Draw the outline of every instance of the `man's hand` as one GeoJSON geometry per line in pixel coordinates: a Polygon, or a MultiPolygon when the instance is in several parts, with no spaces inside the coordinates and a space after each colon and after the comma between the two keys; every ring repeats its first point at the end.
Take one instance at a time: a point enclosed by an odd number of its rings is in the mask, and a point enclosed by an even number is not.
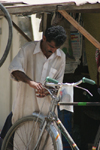
{"type": "Polygon", "coordinates": [[[31,79],[24,73],[20,71],[16,71],[12,72],[12,73],[14,77],[15,77],[17,81],[21,81],[26,83],[31,87],[35,89],[36,89],[37,98],[38,97],[44,97],[48,95],[49,94],[45,88],[43,87],[41,83],[36,82],[31,79]]]}
{"type": "Polygon", "coordinates": [[[43,91],[36,91],[36,96],[42,98],[50,94],[49,93],[46,89],[43,89],[43,91]]]}
{"type": "Polygon", "coordinates": [[[29,84],[29,86],[34,88],[35,90],[36,88],[36,96],[42,98],[48,95],[49,93],[42,85],[41,83],[33,82],[35,81],[30,81],[29,84]]]}
{"type": "Polygon", "coordinates": [[[39,90],[40,91],[44,90],[43,89],[43,87],[41,83],[37,83],[37,82],[31,80],[31,81],[28,82],[29,86],[34,88],[35,89],[39,90]]]}

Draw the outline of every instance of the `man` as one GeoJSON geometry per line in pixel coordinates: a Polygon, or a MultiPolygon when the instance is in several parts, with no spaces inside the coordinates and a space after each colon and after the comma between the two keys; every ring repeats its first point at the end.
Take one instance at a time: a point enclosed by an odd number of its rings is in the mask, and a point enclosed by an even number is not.
{"type": "Polygon", "coordinates": [[[59,81],[60,82],[62,82],[64,73],[65,65],[65,55],[62,50],[58,48],[65,42],[66,38],[66,33],[62,26],[53,26],[46,29],[46,30],[41,41],[35,42],[37,41],[27,43],[22,47],[11,63],[9,67],[9,71],[11,75],[12,78],[18,82],[17,87],[17,93],[16,98],[14,101],[11,115],[10,120],[12,117],[12,124],[14,123],[20,118],[24,116],[32,114],[32,112],[36,111],[40,111],[45,115],[47,114],[50,104],[50,96],[47,96],[45,90],[42,85],[46,82],[45,81],[46,77],[49,76],[59,81]],[[44,105],[43,106],[44,99],[45,101],[44,105]]]}

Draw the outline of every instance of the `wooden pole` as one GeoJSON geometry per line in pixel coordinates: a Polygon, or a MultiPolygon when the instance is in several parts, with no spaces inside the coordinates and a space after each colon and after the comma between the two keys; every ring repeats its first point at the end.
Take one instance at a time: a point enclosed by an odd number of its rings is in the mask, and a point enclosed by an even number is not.
{"type": "Polygon", "coordinates": [[[47,27],[47,13],[44,13],[43,16],[43,33],[44,33],[47,27]]]}
{"type": "Polygon", "coordinates": [[[74,17],[72,17],[64,10],[58,10],[58,12],[62,14],[62,16],[70,22],[74,27],[88,39],[94,46],[100,50],[100,43],[90,34],[76,21],[72,18],[74,17]]]}

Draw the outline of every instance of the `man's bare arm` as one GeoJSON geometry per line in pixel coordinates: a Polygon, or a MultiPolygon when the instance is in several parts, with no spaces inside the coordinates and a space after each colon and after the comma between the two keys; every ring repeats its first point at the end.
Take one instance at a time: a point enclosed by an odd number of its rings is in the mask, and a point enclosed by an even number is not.
{"type": "Polygon", "coordinates": [[[43,87],[41,83],[38,83],[29,78],[24,72],[18,71],[13,71],[12,74],[16,79],[17,81],[21,81],[26,83],[30,85],[29,86],[34,88],[38,90],[42,90],[43,88],[43,87]]]}
{"type": "Polygon", "coordinates": [[[12,74],[16,79],[17,81],[21,81],[27,83],[32,80],[23,72],[19,71],[13,71],[12,74]]]}
{"type": "Polygon", "coordinates": [[[21,81],[26,83],[30,85],[29,86],[37,90],[36,93],[40,94],[39,95],[39,96],[37,94],[37,97],[44,97],[49,94],[47,92],[46,90],[45,90],[41,83],[38,83],[29,78],[24,72],[18,71],[13,71],[12,74],[16,79],[17,81],[21,81]],[[46,93],[45,94],[45,92],[46,92],[46,93]]]}

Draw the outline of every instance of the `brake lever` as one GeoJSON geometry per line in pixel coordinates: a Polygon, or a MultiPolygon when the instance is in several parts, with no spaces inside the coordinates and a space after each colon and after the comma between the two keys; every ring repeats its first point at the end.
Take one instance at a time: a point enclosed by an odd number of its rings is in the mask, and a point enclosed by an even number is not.
{"type": "Polygon", "coordinates": [[[79,88],[85,91],[91,96],[93,96],[93,94],[88,90],[82,87],[78,86],[74,86],[74,87],[79,88]]]}

